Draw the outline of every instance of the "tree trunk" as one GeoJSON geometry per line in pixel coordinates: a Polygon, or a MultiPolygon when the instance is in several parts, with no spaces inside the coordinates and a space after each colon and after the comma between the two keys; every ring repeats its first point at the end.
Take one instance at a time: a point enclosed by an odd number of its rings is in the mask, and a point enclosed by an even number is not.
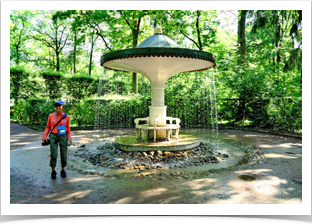
{"type": "Polygon", "coordinates": [[[93,49],[95,40],[93,43],[93,38],[92,36],[91,50],[90,55],[89,70],[89,76],[91,76],[91,73],[92,61],[93,49]]]}
{"type": "MultiPolygon", "coordinates": [[[[90,55],[89,68],[89,75],[91,78],[91,73],[92,61],[93,49],[91,49],[90,55]]],[[[92,47],[93,47],[93,46],[92,45],[92,47]]]]}
{"type": "Polygon", "coordinates": [[[238,64],[241,65],[246,65],[246,43],[245,30],[246,18],[247,10],[240,10],[240,17],[238,23],[238,36],[239,52],[238,50],[239,55],[238,64]]]}
{"type": "Polygon", "coordinates": [[[138,77],[137,73],[133,73],[132,80],[132,89],[133,93],[137,94],[138,92],[138,77]]]}
{"type": "MultiPolygon", "coordinates": [[[[277,51],[276,62],[278,70],[279,72],[279,67],[281,60],[281,58],[280,54],[279,49],[281,45],[280,43],[281,35],[281,25],[279,24],[277,24],[277,27],[275,31],[276,31],[275,34],[275,46],[277,51]]],[[[280,19],[279,15],[277,13],[276,15],[276,19],[277,23],[280,19]]]]}
{"type": "Polygon", "coordinates": [[[92,62],[93,50],[94,44],[93,37],[92,35],[91,44],[91,50],[90,54],[89,69],[89,76],[91,76],[91,72],[92,62]]]}
{"type": "Polygon", "coordinates": [[[275,57],[273,57],[273,73],[275,73],[275,65],[276,65],[275,61],[275,57]]]}
{"type": "Polygon", "coordinates": [[[58,36],[57,27],[55,30],[55,50],[57,63],[56,64],[56,71],[59,71],[60,69],[59,53],[58,50],[59,50],[58,41],[58,36]]]}
{"type": "Polygon", "coordinates": [[[202,45],[200,34],[199,22],[200,14],[200,10],[197,10],[197,16],[196,27],[198,41],[199,49],[201,52],[203,48],[202,45]]]}
{"type": "MultiPolygon", "coordinates": [[[[140,17],[136,23],[136,21],[135,19],[134,22],[135,23],[134,27],[132,31],[133,37],[133,48],[135,48],[137,46],[138,42],[138,37],[139,33],[140,25],[141,18],[140,17]]],[[[137,94],[138,92],[138,77],[137,73],[133,73],[132,78],[133,82],[132,85],[132,89],[133,93],[137,94]]]]}
{"type": "Polygon", "coordinates": [[[19,65],[19,60],[20,62],[19,55],[19,49],[20,48],[16,47],[16,65],[19,65]]]}
{"type": "Polygon", "coordinates": [[[56,71],[60,71],[60,65],[59,52],[56,52],[56,61],[57,59],[56,67],[56,71]]]}
{"type": "Polygon", "coordinates": [[[73,54],[74,60],[74,74],[76,74],[76,45],[77,37],[77,33],[75,30],[74,44],[74,56],[73,54]]]}

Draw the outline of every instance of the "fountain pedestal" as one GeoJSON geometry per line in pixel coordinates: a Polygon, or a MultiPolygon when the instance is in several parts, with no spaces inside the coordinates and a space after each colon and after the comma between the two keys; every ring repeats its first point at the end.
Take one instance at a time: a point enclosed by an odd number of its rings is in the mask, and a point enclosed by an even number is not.
{"type": "Polygon", "coordinates": [[[200,146],[200,139],[194,136],[190,135],[186,135],[182,134],[179,136],[179,140],[165,141],[160,140],[160,141],[155,142],[152,140],[144,139],[146,140],[137,140],[135,134],[131,135],[125,135],[120,137],[116,139],[116,142],[118,146],[121,150],[128,151],[178,151],[190,149],[196,147],[200,146]]]}
{"type": "MultiPolygon", "coordinates": [[[[156,125],[157,127],[161,127],[166,126],[166,110],[167,106],[159,107],[149,106],[149,112],[150,122],[150,126],[154,126],[155,118],[157,117],[156,125]]],[[[156,139],[165,139],[166,137],[166,130],[158,130],[156,133],[156,139]]],[[[154,139],[154,132],[153,130],[149,130],[149,135],[148,135],[150,140],[153,139],[154,139]]]]}

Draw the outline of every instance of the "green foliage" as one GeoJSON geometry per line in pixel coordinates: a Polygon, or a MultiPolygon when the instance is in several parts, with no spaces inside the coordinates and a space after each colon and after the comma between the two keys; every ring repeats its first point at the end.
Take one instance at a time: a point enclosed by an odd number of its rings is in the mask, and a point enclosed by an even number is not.
{"type": "Polygon", "coordinates": [[[53,64],[55,64],[55,70],[59,72],[61,67],[60,62],[60,58],[64,48],[65,47],[69,37],[69,33],[68,29],[70,21],[70,17],[68,17],[68,14],[61,11],[40,11],[40,15],[37,16],[42,18],[36,21],[33,27],[33,31],[32,38],[40,43],[45,46],[54,53],[55,57],[53,60],[53,64]]]}
{"type": "Polygon", "coordinates": [[[71,75],[73,76],[68,76],[65,78],[64,79],[67,89],[68,94],[74,99],[79,100],[85,97],[90,97],[91,95],[96,93],[97,89],[95,84],[99,81],[89,76],[79,75],[71,75]]]}
{"type": "Polygon", "coordinates": [[[10,67],[10,98],[13,98],[16,104],[17,103],[18,103],[20,99],[24,99],[29,97],[30,92],[26,91],[30,89],[33,83],[30,82],[29,79],[30,74],[24,69],[21,67],[15,66],[17,67],[10,67]]]}
{"type": "Polygon", "coordinates": [[[48,115],[54,111],[54,105],[49,100],[43,99],[29,98],[31,99],[23,100],[18,104],[14,106],[14,116],[20,123],[25,124],[33,124],[38,125],[44,127],[46,126],[48,119],[48,115]]]}
{"type": "Polygon", "coordinates": [[[29,34],[31,31],[31,20],[35,15],[32,11],[26,10],[19,10],[17,11],[15,10],[11,12],[10,17],[10,55],[11,65],[15,62],[15,65],[19,65],[21,61],[27,61],[30,53],[28,48],[27,45],[29,42],[29,34]]]}
{"type": "Polygon", "coordinates": [[[63,82],[64,84],[64,76],[59,72],[47,71],[43,71],[41,74],[44,80],[46,96],[47,97],[50,99],[60,99],[64,93],[63,82]]]}
{"type": "Polygon", "coordinates": [[[269,116],[269,120],[263,121],[263,124],[273,129],[293,132],[302,130],[302,98],[274,98],[270,100],[270,103],[267,108],[267,112],[269,116]]]}
{"type": "Polygon", "coordinates": [[[14,101],[17,102],[17,97],[19,96],[20,88],[22,80],[28,77],[28,74],[24,72],[22,68],[12,68],[11,66],[10,71],[10,98],[14,98],[14,101]]]}
{"type": "Polygon", "coordinates": [[[126,89],[126,83],[122,81],[116,80],[115,79],[112,83],[112,91],[121,95],[124,93],[125,93],[126,89]]]}
{"type": "MultiPolygon", "coordinates": [[[[91,56],[134,47],[153,33],[153,28],[158,24],[162,27],[163,33],[184,47],[209,51],[217,56],[217,66],[213,69],[217,94],[217,105],[219,120],[228,121],[234,125],[243,125],[246,120],[250,121],[251,125],[273,129],[293,131],[302,129],[302,12],[297,10],[265,10],[247,11],[246,34],[246,62],[238,66],[239,53],[238,36],[229,29],[225,29],[226,25],[237,25],[232,21],[224,21],[220,14],[228,16],[239,13],[239,11],[185,10],[67,10],[64,11],[52,11],[45,15],[45,11],[12,11],[10,24],[11,38],[11,64],[19,64],[23,67],[11,67],[10,97],[21,100],[14,108],[14,112],[22,122],[45,123],[38,116],[44,117],[55,110],[48,103],[29,98],[69,99],[66,109],[71,116],[73,125],[82,126],[93,126],[97,111],[101,111],[100,120],[106,127],[133,127],[133,118],[147,116],[150,103],[151,87],[150,83],[145,77],[144,86],[139,74],[139,94],[129,95],[132,90],[132,73],[107,71],[103,75],[103,70],[91,56]],[[42,72],[42,68],[55,70],[59,66],[61,72],[42,72]],[[53,40],[57,31],[57,47],[53,40]],[[36,115],[32,114],[32,104],[36,109],[36,115]],[[103,86],[98,93],[98,85],[103,86]],[[95,100],[96,96],[105,96],[95,100]],[[40,75],[35,75],[37,69],[40,75]],[[39,109],[40,105],[46,109],[39,109]],[[35,17],[38,21],[34,22],[35,17]]],[[[186,127],[209,126],[211,122],[211,72],[178,73],[168,80],[165,89],[165,101],[168,116],[179,117],[182,121],[181,126],[186,127]]]]}

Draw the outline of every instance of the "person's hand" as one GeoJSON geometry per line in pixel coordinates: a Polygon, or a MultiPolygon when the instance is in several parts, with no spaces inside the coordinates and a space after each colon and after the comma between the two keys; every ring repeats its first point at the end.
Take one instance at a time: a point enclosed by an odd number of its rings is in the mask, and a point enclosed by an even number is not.
{"type": "Polygon", "coordinates": [[[47,139],[48,138],[42,138],[42,142],[45,142],[47,139]]]}
{"type": "Polygon", "coordinates": [[[72,144],[72,139],[68,139],[67,141],[67,145],[68,143],[70,147],[72,144]]]}

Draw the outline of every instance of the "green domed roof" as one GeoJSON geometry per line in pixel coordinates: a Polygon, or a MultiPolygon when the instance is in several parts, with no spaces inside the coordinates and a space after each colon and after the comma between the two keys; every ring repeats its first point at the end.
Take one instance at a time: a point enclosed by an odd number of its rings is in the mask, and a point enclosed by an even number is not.
{"type": "Polygon", "coordinates": [[[147,38],[135,48],[150,48],[154,47],[171,48],[180,48],[180,46],[171,39],[168,37],[162,34],[155,34],[147,38]]]}

